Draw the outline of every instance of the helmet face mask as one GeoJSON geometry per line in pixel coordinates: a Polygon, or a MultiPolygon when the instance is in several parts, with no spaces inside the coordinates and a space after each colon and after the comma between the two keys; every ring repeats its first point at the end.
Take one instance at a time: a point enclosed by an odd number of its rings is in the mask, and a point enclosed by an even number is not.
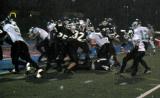
{"type": "Polygon", "coordinates": [[[58,26],[63,26],[63,24],[61,20],[58,20],[57,23],[58,26]]]}
{"type": "Polygon", "coordinates": [[[12,25],[17,26],[16,22],[12,19],[10,21],[12,25]]]}
{"type": "Polygon", "coordinates": [[[34,39],[35,39],[36,35],[37,34],[34,34],[33,30],[34,32],[34,27],[31,27],[29,30],[29,34],[28,32],[29,38],[34,39]]]}
{"type": "Polygon", "coordinates": [[[136,29],[140,24],[139,25],[138,21],[136,21],[132,23],[132,29],[136,29]]]}
{"type": "Polygon", "coordinates": [[[142,23],[139,19],[135,19],[135,20],[132,24],[132,26],[131,24],[132,29],[136,29],[139,25],[140,27],[142,23]]]}
{"type": "Polygon", "coordinates": [[[47,30],[50,32],[55,29],[56,24],[53,22],[51,23],[50,21],[47,25],[47,30]]]}
{"type": "Polygon", "coordinates": [[[32,26],[29,30],[29,33],[33,33],[34,26],[33,28],[32,26]]]}

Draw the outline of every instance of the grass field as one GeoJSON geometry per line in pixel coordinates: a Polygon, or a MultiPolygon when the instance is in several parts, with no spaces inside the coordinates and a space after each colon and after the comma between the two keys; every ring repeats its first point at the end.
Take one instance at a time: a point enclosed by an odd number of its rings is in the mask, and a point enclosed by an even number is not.
{"type": "MultiPolygon", "coordinates": [[[[146,60],[148,64],[152,69],[152,73],[150,74],[143,74],[144,69],[140,66],[138,74],[139,75],[135,77],[131,77],[129,73],[125,73],[122,75],[115,75],[116,69],[112,69],[114,70],[109,72],[102,71],[80,70],[76,71],[75,74],[71,75],[61,74],[63,73],[58,73],[53,70],[50,70],[47,74],[46,73],[42,79],[37,79],[32,75],[25,77],[23,73],[18,75],[12,74],[1,75],[0,78],[0,98],[135,98],[145,92],[151,89],[157,85],[160,84],[160,58],[159,51],[156,55],[152,56],[146,56],[145,59],[146,60]]],[[[160,88],[149,95],[144,98],[160,98],[160,88]]],[[[121,58],[125,55],[119,55],[119,59],[121,62],[121,58]]],[[[130,66],[131,62],[127,65],[130,66]]]]}

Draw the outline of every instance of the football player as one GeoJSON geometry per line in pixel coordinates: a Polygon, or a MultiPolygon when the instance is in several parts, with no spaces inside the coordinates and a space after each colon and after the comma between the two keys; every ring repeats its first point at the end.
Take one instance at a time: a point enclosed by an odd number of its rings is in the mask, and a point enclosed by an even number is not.
{"type": "Polygon", "coordinates": [[[31,58],[31,56],[30,56],[28,47],[26,43],[22,37],[20,32],[19,31],[18,29],[17,31],[17,27],[16,27],[9,22],[10,21],[5,21],[5,23],[3,25],[3,29],[7,34],[7,35],[11,40],[11,54],[12,62],[15,67],[15,72],[18,73],[19,73],[20,69],[19,71],[19,65],[24,65],[26,66],[26,70],[27,72],[30,71],[30,65],[31,65],[36,68],[37,73],[36,76],[37,78],[41,78],[41,72],[44,70],[40,68],[39,67],[36,62],[34,62],[31,58]],[[22,58],[20,59],[27,61],[25,62],[20,60],[19,58],[22,58]]]}
{"type": "Polygon", "coordinates": [[[49,39],[48,38],[48,32],[43,29],[36,27],[31,27],[29,30],[29,38],[37,40],[36,41],[36,46],[37,50],[41,53],[40,57],[38,58],[38,62],[40,62],[43,57],[46,56],[46,52],[48,48],[49,39]]]}
{"type": "MultiPolygon", "coordinates": [[[[97,52],[98,56],[97,54],[98,57],[96,63],[96,69],[100,69],[100,67],[105,69],[106,67],[109,68],[110,68],[110,62],[109,61],[112,55],[110,51],[110,42],[108,38],[107,37],[103,37],[101,33],[100,33],[93,32],[89,34],[88,37],[88,38],[91,43],[95,41],[97,46],[99,46],[97,48],[98,54],[97,52]],[[97,66],[98,65],[100,66],[97,66]]],[[[107,68],[106,70],[108,70],[107,68]]]]}
{"type": "Polygon", "coordinates": [[[148,34],[149,30],[145,27],[141,26],[141,22],[139,22],[135,21],[132,25],[132,26],[134,30],[134,34],[132,39],[132,43],[134,43],[134,38],[136,38],[139,42],[138,44],[134,45],[136,47],[132,47],[134,48],[128,53],[127,54],[123,59],[122,64],[120,71],[120,73],[123,73],[127,63],[129,60],[134,59],[134,62],[133,67],[132,65],[130,69],[134,69],[134,73],[131,75],[135,75],[137,71],[136,72],[137,68],[139,61],[145,68],[144,74],[145,73],[150,73],[150,69],[142,59],[145,54],[146,49],[147,51],[148,45],[148,34]],[[135,57],[138,56],[138,59],[135,57]],[[144,46],[144,50],[143,48],[144,46]],[[141,49],[142,47],[142,51],[141,49]]]}

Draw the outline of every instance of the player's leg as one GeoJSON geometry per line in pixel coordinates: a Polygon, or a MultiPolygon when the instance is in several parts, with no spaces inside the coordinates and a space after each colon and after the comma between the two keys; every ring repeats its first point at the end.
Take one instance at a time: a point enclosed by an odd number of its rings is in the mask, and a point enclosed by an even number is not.
{"type": "Polygon", "coordinates": [[[142,60],[141,58],[140,62],[145,69],[144,73],[150,73],[151,71],[151,69],[147,64],[143,58],[145,56],[145,52],[143,53],[142,54],[142,60]]]}
{"type": "Polygon", "coordinates": [[[73,69],[74,68],[75,68],[78,63],[78,58],[77,51],[77,47],[73,47],[75,46],[70,43],[69,47],[68,48],[68,54],[70,58],[70,62],[66,68],[64,72],[65,73],[70,73],[73,69]]]}
{"type": "Polygon", "coordinates": [[[19,65],[24,65],[25,67],[26,63],[26,62],[19,60],[20,55],[20,51],[21,47],[20,47],[19,43],[16,42],[12,45],[11,50],[11,55],[12,63],[15,67],[15,73],[19,73],[20,69],[19,71],[19,65]]]}
{"type": "MultiPolygon", "coordinates": [[[[31,64],[36,70],[37,74],[36,72],[36,77],[39,78],[43,77],[42,76],[43,69],[39,67],[37,63],[33,60],[32,59],[29,52],[28,46],[23,42],[21,42],[21,48],[22,46],[21,50],[22,48],[21,52],[21,56],[20,54],[21,59],[25,60],[31,64]]],[[[27,65],[27,67],[28,67],[28,66],[27,65]]]]}
{"type": "Polygon", "coordinates": [[[123,73],[126,67],[128,61],[132,59],[133,59],[134,55],[134,52],[132,50],[129,54],[128,52],[127,55],[123,58],[122,63],[120,70],[120,73],[123,73]]]}
{"type": "Polygon", "coordinates": [[[4,59],[3,58],[3,52],[1,44],[0,46],[0,60],[4,59]]]}
{"type": "Polygon", "coordinates": [[[36,43],[36,48],[40,53],[40,55],[38,59],[38,62],[40,62],[44,55],[43,45],[43,41],[39,43],[36,43]]]}
{"type": "Polygon", "coordinates": [[[143,51],[138,51],[137,54],[134,55],[133,67],[133,71],[132,71],[131,75],[134,76],[136,75],[138,70],[138,66],[141,61],[144,61],[141,59],[143,59],[145,52],[143,51]]]}

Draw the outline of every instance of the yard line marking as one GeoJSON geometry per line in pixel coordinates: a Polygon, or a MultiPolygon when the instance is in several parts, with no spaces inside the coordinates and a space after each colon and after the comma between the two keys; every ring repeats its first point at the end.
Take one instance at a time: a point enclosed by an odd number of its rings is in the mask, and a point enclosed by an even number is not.
{"type": "Polygon", "coordinates": [[[153,78],[147,78],[145,79],[156,81],[160,81],[159,79],[153,78]]]}
{"type": "Polygon", "coordinates": [[[149,90],[137,97],[135,98],[143,98],[155,91],[160,88],[160,84],[158,85],[153,88],[149,90]]]}
{"type": "Polygon", "coordinates": [[[93,80],[88,80],[84,81],[84,84],[87,84],[93,82],[93,80]]]}
{"type": "Polygon", "coordinates": [[[123,82],[118,85],[122,85],[121,86],[127,85],[127,82],[123,82]]]}
{"type": "Polygon", "coordinates": [[[49,81],[57,81],[59,79],[55,78],[53,79],[49,79],[49,81]]]}

